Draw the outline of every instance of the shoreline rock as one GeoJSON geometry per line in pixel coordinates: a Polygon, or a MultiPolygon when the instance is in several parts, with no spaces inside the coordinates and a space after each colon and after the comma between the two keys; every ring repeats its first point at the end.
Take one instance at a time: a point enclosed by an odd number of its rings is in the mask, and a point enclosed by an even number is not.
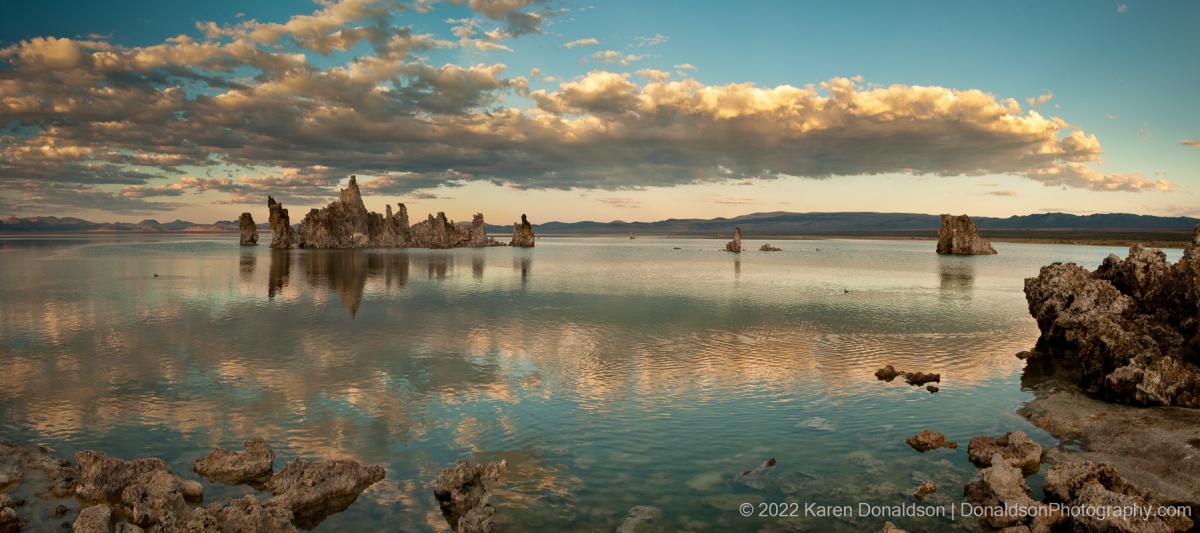
{"type": "Polygon", "coordinates": [[[434,493],[444,517],[453,530],[459,533],[490,533],[494,526],[494,510],[490,504],[491,488],[509,468],[506,460],[482,464],[476,464],[463,460],[457,460],[454,465],[445,469],[434,482],[434,493]]]}
{"type": "Polygon", "coordinates": [[[257,228],[250,212],[245,212],[240,215],[239,221],[240,243],[241,246],[252,246],[257,245],[258,237],[257,228]]]}
{"type": "Polygon", "coordinates": [[[938,231],[938,242],[936,248],[937,254],[974,255],[992,255],[997,253],[988,240],[980,237],[973,221],[970,217],[964,214],[956,217],[948,214],[941,214],[941,225],[938,231]]]}
{"type": "Polygon", "coordinates": [[[261,489],[273,474],[274,451],[263,438],[259,437],[244,442],[245,452],[235,452],[222,448],[217,448],[203,457],[194,461],[193,468],[196,473],[210,480],[229,485],[249,484],[261,489]]]}
{"type": "Polygon", "coordinates": [[[998,457],[1003,459],[1007,464],[1021,470],[1024,476],[1030,475],[1039,471],[1042,460],[1043,451],[1042,446],[1033,441],[1022,431],[1017,430],[1007,433],[1003,436],[994,438],[983,436],[977,436],[968,443],[968,457],[976,466],[983,467],[992,466],[992,461],[998,457]]]}
{"type": "Polygon", "coordinates": [[[385,470],[380,466],[364,466],[356,461],[345,459],[335,459],[312,462],[297,458],[289,462],[267,482],[266,489],[275,496],[263,504],[268,507],[278,507],[289,510],[294,516],[293,524],[305,529],[312,529],[328,516],[348,508],[364,490],[385,477],[385,470]]]}
{"type": "MultiPolygon", "coordinates": [[[[1128,257],[1123,260],[1111,253],[1093,273],[1073,263],[1055,263],[1042,267],[1037,277],[1026,279],[1024,289],[1030,312],[1042,333],[1039,345],[1070,348],[1064,355],[1080,368],[1080,387],[1110,401],[1144,406],[1167,405],[1200,408],[1200,302],[1200,228],[1198,224],[1190,243],[1177,263],[1169,264],[1161,251],[1136,245],[1130,248],[1128,257]]],[[[1047,349],[1035,351],[1034,358],[1064,353],[1047,349]]]]}

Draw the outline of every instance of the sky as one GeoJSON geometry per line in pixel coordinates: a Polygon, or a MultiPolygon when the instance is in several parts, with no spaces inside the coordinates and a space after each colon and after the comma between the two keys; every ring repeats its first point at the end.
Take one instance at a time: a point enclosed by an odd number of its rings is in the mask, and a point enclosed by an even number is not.
{"type": "Polygon", "coordinates": [[[382,213],[385,204],[405,203],[414,216],[441,211],[457,221],[479,212],[500,225],[528,213],[531,221],[645,221],[742,215],[757,212],[878,211],[1006,216],[1048,212],[1200,216],[1200,30],[1200,2],[806,2],[426,0],[125,1],[61,1],[0,3],[0,216],[76,216],[96,221],[232,220],[246,210],[265,222],[268,194],[297,214],[325,204],[356,174],[369,208],[382,213]]]}

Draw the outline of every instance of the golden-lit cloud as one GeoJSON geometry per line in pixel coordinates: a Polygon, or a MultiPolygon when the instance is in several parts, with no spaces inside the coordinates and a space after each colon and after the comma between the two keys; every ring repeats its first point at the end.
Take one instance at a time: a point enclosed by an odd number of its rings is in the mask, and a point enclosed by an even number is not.
{"type": "MultiPolygon", "coordinates": [[[[539,32],[550,13],[535,0],[457,0],[444,3],[469,7],[476,16],[444,20],[455,42],[402,25],[406,9],[380,0],[341,0],[278,24],[243,19],[233,24],[200,23],[198,36],[181,35],[147,47],[122,46],[98,35],[82,39],[38,37],[0,48],[0,123],[10,126],[0,139],[0,200],[33,208],[80,206],[117,211],[173,210],[194,193],[204,193],[206,202],[261,204],[268,195],[311,203],[328,197],[347,174],[363,174],[365,188],[396,195],[479,180],[521,189],[624,189],[797,176],[815,178],[890,173],[944,176],[1006,174],[1057,186],[1103,191],[1173,190],[1172,183],[1134,173],[1107,173],[1098,169],[1103,151],[1096,136],[1006,98],[973,89],[907,85],[878,86],[855,76],[800,86],[709,85],[687,77],[698,69],[690,63],[674,64],[675,74],[646,67],[632,75],[599,69],[536,91],[524,76],[509,77],[504,63],[434,64],[421,53],[448,48],[474,50],[475,58],[514,48],[497,41],[539,32]],[[354,49],[352,61],[334,59],[354,49]]],[[[603,49],[589,57],[602,65],[624,66],[649,56],[603,49]]],[[[436,8],[440,2],[426,0],[410,7],[423,13],[436,8]]],[[[1048,102],[1051,92],[1026,100],[1032,108],[1048,102]]],[[[636,41],[649,47],[667,41],[657,35],[636,41]]],[[[560,79],[535,69],[529,74],[545,82],[560,79]]],[[[599,44],[595,39],[579,39],[563,47],[599,44]]]]}

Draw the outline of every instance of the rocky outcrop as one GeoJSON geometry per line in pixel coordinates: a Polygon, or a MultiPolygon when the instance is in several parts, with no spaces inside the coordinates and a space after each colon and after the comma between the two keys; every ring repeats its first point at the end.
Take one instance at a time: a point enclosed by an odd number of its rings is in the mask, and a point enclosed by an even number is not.
{"type": "Polygon", "coordinates": [[[497,246],[501,244],[487,237],[483,214],[476,214],[470,226],[456,225],[441,212],[435,217],[430,215],[426,221],[410,226],[407,210],[404,204],[398,204],[398,213],[394,217],[389,204],[383,215],[366,210],[356,176],[351,176],[347,188],[341,190],[340,198],[319,209],[311,209],[293,232],[285,209],[272,198],[268,198],[268,206],[271,211],[272,248],[309,248],[326,249],[382,247],[450,248],[476,246],[497,246]]]}
{"type": "Polygon", "coordinates": [[[490,504],[490,489],[508,469],[507,461],[503,460],[485,465],[459,460],[452,466],[445,469],[435,482],[434,493],[444,516],[453,530],[459,533],[481,533],[490,532],[492,528],[491,516],[495,516],[490,504]]]}
{"type": "Polygon", "coordinates": [[[944,447],[952,449],[957,449],[957,443],[953,441],[948,441],[942,433],[923,430],[922,432],[905,440],[912,448],[922,453],[944,447]]]}
{"type": "Polygon", "coordinates": [[[938,231],[938,241],[936,251],[940,254],[988,255],[997,253],[988,240],[980,237],[972,219],[965,214],[956,217],[948,214],[941,214],[941,225],[938,231]]]}
{"type": "Polygon", "coordinates": [[[275,453],[267,442],[260,437],[244,442],[245,452],[235,452],[222,448],[218,448],[193,463],[194,470],[197,474],[214,481],[230,485],[235,485],[247,483],[261,488],[272,476],[275,453]]]}
{"type": "Polygon", "coordinates": [[[173,475],[168,465],[159,458],[141,458],[128,461],[108,456],[102,452],[86,450],[76,453],[76,461],[80,479],[75,494],[85,502],[108,505],[135,524],[144,528],[159,524],[166,528],[188,512],[187,502],[199,502],[204,493],[200,483],[173,475]]]}
{"type": "Polygon", "coordinates": [[[239,219],[240,245],[245,246],[249,246],[256,245],[258,241],[258,235],[256,226],[251,213],[247,212],[241,214],[239,219]]]}
{"type": "Polygon", "coordinates": [[[972,439],[968,446],[968,458],[976,465],[982,467],[991,466],[991,461],[996,457],[1001,457],[1010,465],[1021,470],[1024,475],[1029,475],[1037,472],[1040,468],[1043,451],[1042,446],[1030,439],[1027,434],[1019,430],[1007,433],[1003,436],[994,438],[985,436],[978,436],[972,439]]]}
{"type": "Polygon", "coordinates": [[[772,246],[767,242],[760,247],[760,251],[773,252],[778,251],[782,251],[782,249],[777,247],[772,246]]]}
{"type": "Polygon", "coordinates": [[[181,533],[223,533],[227,532],[264,533],[295,533],[299,531],[293,523],[294,516],[289,510],[275,506],[263,506],[253,495],[247,495],[239,499],[234,500],[224,507],[215,502],[204,508],[198,508],[191,512],[177,530],[181,533]]]}
{"type": "Polygon", "coordinates": [[[23,479],[27,470],[36,470],[44,473],[54,482],[49,490],[50,494],[56,497],[66,496],[74,493],[75,472],[68,461],[58,459],[52,455],[53,450],[44,446],[19,446],[0,440],[0,487],[5,487],[23,479]]]}
{"type": "Polygon", "coordinates": [[[272,236],[270,247],[282,249],[295,248],[298,244],[298,239],[294,230],[291,226],[288,210],[284,208],[281,204],[269,196],[268,198],[269,220],[272,236]]]}
{"type": "Polygon", "coordinates": [[[364,466],[353,460],[327,460],[312,462],[301,459],[293,459],[266,484],[266,489],[274,495],[265,505],[287,509],[295,515],[294,522],[301,528],[312,529],[329,515],[346,509],[366,488],[386,477],[382,466],[364,466]]]}
{"type": "Polygon", "coordinates": [[[531,224],[529,223],[525,214],[521,214],[521,223],[514,223],[513,237],[509,245],[520,247],[534,247],[536,238],[533,232],[531,224]]]}
{"type": "Polygon", "coordinates": [[[740,227],[735,227],[734,239],[726,244],[725,249],[726,252],[741,253],[741,244],[742,232],[740,227]]]}
{"type": "MultiPolygon", "coordinates": [[[[1025,279],[1025,292],[1030,311],[1042,332],[1041,341],[1051,346],[1065,346],[1072,349],[1064,352],[1081,371],[1080,386],[1110,401],[1139,405],[1176,405],[1195,408],[1200,407],[1200,315],[1200,229],[1199,225],[1179,262],[1170,265],[1161,251],[1134,245],[1124,260],[1112,254],[1093,272],[1072,263],[1055,263],[1042,268],[1038,277],[1025,279]]],[[[1064,353],[1053,350],[1038,350],[1047,354],[1064,353]]]]}
{"type": "Polygon", "coordinates": [[[887,365],[877,370],[874,375],[880,380],[890,382],[904,373],[895,369],[893,365],[887,365]]]}
{"type": "MultiPolygon", "coordinates": [[[[874,374],[877,379],[887,382],[891,382],[897,377],[904,377],[906,383],[915,386],[923,386],[929,383],[940,382],[940,373],[910,372],[905,372],[897,370],[893,365],[887,365],[877,370],[874,374]]],[[[936,389],[930,392],[936,392],[936,389]]]]}

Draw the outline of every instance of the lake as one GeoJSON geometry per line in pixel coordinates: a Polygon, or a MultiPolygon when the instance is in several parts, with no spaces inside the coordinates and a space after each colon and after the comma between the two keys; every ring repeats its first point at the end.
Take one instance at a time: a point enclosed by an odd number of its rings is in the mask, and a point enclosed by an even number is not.
{"type": "MultiPolygon", "coordinates": [[[[198,479],[190,463],[217,445],[240,451],[243,440],[263,435],[277,451],[276,470],[292,458],[350,458],[386,467],[387,475],[345,512],[328,517],[315,531],[447,531],[432,492],[432,480],[456,459],[510,461],[510,474],[493,499],[503,531],[613,531],[633,506],[657,506],[664,531],[878,531],[885,518],[803,516],[804,506],[907,505],[921,480],[935,480],[940,490],[926,502],[959,505],[963,484],[977,472],[966,458],[966,443],[974,436],[1021,429],[1045,445],[1057,442],[1013,413],[1032,396],[1020,386],[1024,363],[1013,355],[1034,345],[1039,333],[1024,300],[1022,280],[1052,261],[1074,261],[1090,269],[1123,248],[995,243],[998,256],[938,256],[932,241],[772,240],[784,252],[758,252],[761,241],[745,239],[743,254],[727,254],[717,239],[542,238],[534,249],[287,251],[238,246],[236,235],[0,236],[0,238],[0,439],[50,445],[64,458],[88,448],[123,457],[161,456],[181,476],[198,479]],[[942,374],[939,392],[874,378],[873,371],[884,365],[942,374]],[[917,454],[903,440],[925,429],[942,432],[960,448],[917,454]],[[778,463],[759,489],[733,482],[735,476],[773,457],[778,463]],[[773,503],[799,506],[799,518],[741,516],[743,502],[765,510],[773,503]]],[[[892,519],[906,529],[975,529],[974,518],[892,519]]],[[[205,482],[205,502],[255,491],[205,482]]]]}

